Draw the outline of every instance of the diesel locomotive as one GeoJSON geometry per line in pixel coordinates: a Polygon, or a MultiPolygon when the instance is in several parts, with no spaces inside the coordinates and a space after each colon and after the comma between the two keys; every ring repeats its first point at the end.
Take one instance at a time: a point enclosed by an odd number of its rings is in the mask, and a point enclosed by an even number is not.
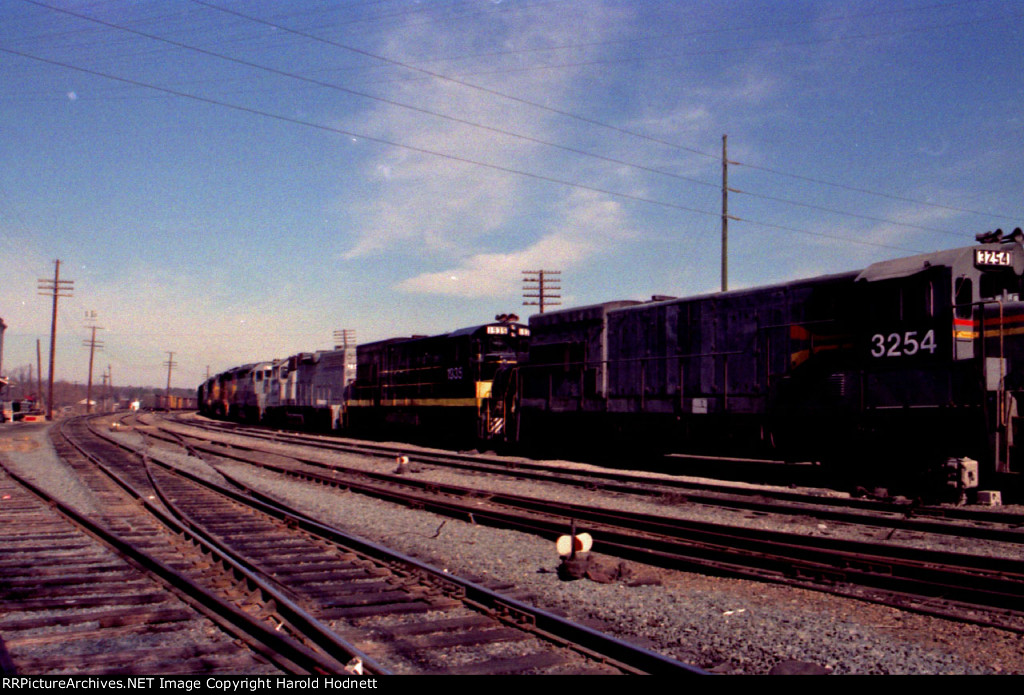
{"type": "Polygon", "coordinates": [[[198,389],[199,410],[209,416],[303,428],[349,430],[369,435],[400,434],[429,430],[435,434],[434,439],[458,442],[504,438],[504,399],[495,397],[492,387],[496,373],[524,358],[530,329],[514,315],[499,315],[492,323],[461,329],[442,335],[395,338],[350,348],[299,354],[285,359],[234,368],[205,381],[198,389]]]}
{"type": "MultiPolygon", "coordinates": [[[[684,298],[655,297],[650,301],[618,301],[534,315],[526,326],[507,319],[439,336],[393,339],[357,347],[355,376],[334,405],[331,426],[379,434],[396,427],[432,429],[491,443],[497,442],[543,450],[558,445],[573,450],[616,443],[692,453],[744,455],[822,461],[850,470],[870,466],[916,473],[931,465],[960,488],[1015,474],[1024,466],[1017,401],[1024,397],[1024,304],[1021,300],[1024,265],[1024,235],[1019,228],[1006,237],[999,231],[979,236],[979,245],[875,263],[862,270],[767,286],[684,298]]],[[[267,416],[247,409],[250,389],[259,402],[259,368],[251,365],[216,376],[200,387],[200,407],[210,414],[267,416]],[[239,384],[248,368],[250,385],[239,384]]]]}

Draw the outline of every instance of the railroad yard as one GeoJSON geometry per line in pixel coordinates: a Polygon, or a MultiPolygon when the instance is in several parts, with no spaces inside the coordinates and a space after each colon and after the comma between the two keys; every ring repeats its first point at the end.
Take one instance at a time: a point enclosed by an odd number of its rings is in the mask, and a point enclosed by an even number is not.
{"type": "Polygon", "coordinates": [[[4,689],[117,687],[235,690],[375,687],[384,676],[554,677],[693,676],[1024,675],[1024,244],[1019,137],[1024,75],[1012,47],[1024,41],[1024,13],[1015,1],[789,3],[599,2],[44,2],[0,3],[6,136],[1,224],[8,266],[0,312],[0,669],[4,689]]]}
{"type": "MultiPolygon", "coordinates": [[[[333,438],[305,438],[263,431],[262,436],[207,428],[205,418],[146,415],[76,424],[70,436],[103,460],[114,459],[112,442],[146,453],[151,478],[161,490],[145,493],[152,508],[176,507],[272,577],[282,595],[271,599],[269,589],[231,588],[225,594],[265,624],[296,626],[306,619],[331,628],[333,635],[303,638],[305,647],[284,659],[284,646],[237,648],[243,628],[196,614],[194,597],[152,599],[176,579],[141,579],[134,599],[109,599],[113,589],[97,577],[127,571],[93,542],[60,530],[66,549],[54,550],[56,518],[24,524],[16,514],[55,514],[16,481],[32,483],[132,545],[157,555],[184,573],[189,545],[150,520],[119,521],[130,503],[58,436],[56,449],[48,437],[59,425],[20,424],[2,429],[3,495],[0,524],[7,546],[22,549],[25,558],[3,560],[0,628],[10,669],[20,673],[106,673],[134,664],[140,673],[259,673],[362,668],[375,673],[610,673],[707,671],[712,673],[959,674],[1024,674],[1024,610],[1018,605],[1022,532],[1011,514],[1021,509],[948,508],[895,512],[819,491],[727,485],[647,474],[602,471],[578,464],[451,456],[410,446],[394,449],[333,438]],[[259,513],[221,506],[220,492],[202,491],[171,468],[227,488],[243,486],[308,517],[274,527],[259,513]],[[435,567],[443,580],[418,578],[392,560],[375,563],[304,526],[315,521],[435,567]],[[577,557],[575,579],[561,567],[554,540],[572,526],[593,536],[593,553],[577,557]],[[616,640],[557,650],[547,633],[563,629],[556,615],[589,640],[605,634],[616,640]],[[64,579],[31,553],[46,551],[74,557],[80,571],[64,579]],[[779,530],[815,549],[783,550],[779,530]],[[358,570],[359,590],[337,586],[340,574],[358,570]],[[303,526],[304,539],[281,536],[286,526],[303,526]],[[505,600],[491,605],[477,588],[494,590],[505,600]],[[960,572],[973,576],[971,592],[956,585],[960,572]],[[36,572],[46,576],[46,591],[34,588],[36,572]],[[823,554],[857,553],[858,563],[823,554]],[[515,631],[523,622],[537,625],[530,635],[515,631]],[[97,659],[96,650],[133,657],[97,659]],[[443,578],[471,581],[462,588],[447,585],[443,578]],[[642,648],[637,656],[622,650],[624,643],[642,648]],[[727,554],[719,545],[742,549],[742,555],[727,554]],[[990,516],[955,520],[954,513],[990,516]]],[[[130,456],[110,465],[145,487],[143,458],[130,456]]]]}

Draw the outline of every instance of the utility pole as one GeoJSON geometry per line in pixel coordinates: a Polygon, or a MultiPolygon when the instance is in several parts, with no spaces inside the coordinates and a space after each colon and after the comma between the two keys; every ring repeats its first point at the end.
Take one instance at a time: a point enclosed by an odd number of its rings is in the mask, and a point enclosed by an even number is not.
{"type": "Polygon", "coordinates": [[[727,155],[727,135],[722,135],[722,204],[721,227],[721,290],[724,292],[728,290],[728,223],[730,219],[739,221],[739,218],[729,215],[728,210],[728,192],[738,193],[742,191],[728,187],[728,167],[729,161],[727,155]]]}
{"type": "MultiPolygon", "coordinates": [[[[92,412],[92,401],[91,397],[94,357],[96,349],[103,349],[103,343],[96,340],[96,331],[103,328],[93,325],[86,326],[91,329],[91,339],[87,341],[83,340],[83,345],[90,348],[89,368],[88,373],[86,408],[88,414],[92,412]]],[[[97,316],[96,311],[86,312],[86,321],[94,321],[97,316]]]]}
{"type": "Polygon", "coordinates": [[[55,274],[53,280],[39,279],[38,293],[44,296],[52,294],[52,311],[49,364],[47,411],[47,420],[53,420],[53,389],[58,301],[58,297],[71,297],[73,290],[73,280],[60,280],[60,259],[55,262],[55,274]]]}
{"type": "Polygon", "coordinates": [[[2,379],[3,373],[3,345],[4,333],[7,327],[8,327],[1,317],[0,320],[0,379],[2,379]]]}
{"type": "Polygon", "coordinates": [[[335,330],[333,334],[335,350],[343,349],[347,349],[350,345],[354,345],[356,341],[355,339],[356,331],[353,329],[342,329],[338,330],[335,330]]]}
{"type": "Polygon", "coordinates": [[[727,147],[727,135],[723,133],[722,140],[722,205],[721,228],[721,289],[724,293],[728,288],[728,195],[728,170],[727,147]]]}
{"type": "Polygon", "coordinates": [[[539,301],[524,301],[523,304],[527,306],[539,306],[539,313],[543,314],[546,306],[560,305],[561,302],[550,300],[562,298],[560,294],[554,294],[551,290],[561,291],[560,285],[555,283],[560,283],[561,270],[538,270],[536,271],[522,271],[524,286],[523,298],[535,298],[539,301]],[[537,294],[527,294],[526,291],[535,291],[537,294]]]}
{"type": "Polygon", "coordinates": [[[178,365],[173,360],[174,352],[168,351],[169,359],[164,363],[168,370],[167,384],[165,394],[165,406],[167,411],[170,412],[170,394],[171,376],[173,367],[178,365]]]}
{"type": "Polygon", "coordinates": [[[42,409],[42,400],[43,396],[41,374],[41,353],[40,340],[37,338],[37,384],[38,382],[37,391],[37,408],[42,409]]]}

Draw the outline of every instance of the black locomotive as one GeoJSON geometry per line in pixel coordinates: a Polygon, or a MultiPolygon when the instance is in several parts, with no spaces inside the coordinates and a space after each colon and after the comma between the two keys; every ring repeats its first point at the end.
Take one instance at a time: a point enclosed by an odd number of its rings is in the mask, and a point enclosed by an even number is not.
{"type": "MultiPolygon", "coordinates": [[[[876,263],[863,270],[769,286],[693,297],[613,302],[532,316],[528,327],[508,319],[439,336],[394,339],[357,347],[357,372],[331,422],[340,427],[380,434],[398,427],[424,427],[473,439],[545,449],[556,443],[575,450],[617,442],[695,453],[751,455],[826,461],[854,471],[874,462],[891,470],[916,470],[934,463],[960,487],[976,486],[979,474],[986,479],[1021,471],[1017,403],[1024,392],[1024,306],[1021,302],[1024,234],[1018,229],[1004,239],[1000,231],[979,237],[980,245],[876,263]]],[[[231,404],[212,402],[230,392],[214,379],[200,388],[200,406],[213,414],[233,412],[231,404]]]]}
{"type": "Polygon", "coordinates": [[[493,323],[459,330],[439,336],[392,339],[358,346],[357,370],[347,403],[347,424],[354,431],[378,435],[403,431],[427,430],[437,439],[459,442],[471,437],[482,441],[505,438],[505,398],[496,396],[494,386],[495,374],[514,365],[524,356],[530,331],[515,315],[501,315],[493,323]]]}

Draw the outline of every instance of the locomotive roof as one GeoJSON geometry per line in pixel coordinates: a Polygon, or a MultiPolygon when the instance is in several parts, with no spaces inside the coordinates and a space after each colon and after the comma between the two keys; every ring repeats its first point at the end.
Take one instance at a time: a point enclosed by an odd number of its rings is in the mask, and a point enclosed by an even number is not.
{"type": "Polygon", "coordinates": [[[546,324],[557,323],[561,324],[567,321],[584,321],[590,319],[601,319],[607,312],[624,307],[634,306],[642,302],[634,300],[618,300],[576,307],[570,307],[531,316],[529,320],[531,326],[542,326],[546,324]]]}
{"type": "MultiPolygon", "coordinates": [[[[648,305],[701,300],[716,297],[785,288],[803,284],[845,280],[866,281],[870,282],[911,276],[933,267],[974,267],[974,251],[979,248],[988,248],[998,251],[1010,250],[1012,254],[1012,266],[1017,274],[1024,274],[1024,251],[1020,244],[992,243],[952,249],[877,262],[860,271],[853,271],[808,278],[803,278],[762,286],[755,286],[721,292],[712,292],[680,298],[642,302],[623,302],[620,307],[616,301],[572,309],[566,309],[542,315],[553,320],[561,314],[563,322],[565,312],[593,310],[615,311],[640,304],[648,305]]],[[[530,320],[537,320],[537,315],[530,320]]]]}
{"type": "Polygon", "coordinates": [[[403,337],[390,338],[370,343],[361,343],[358,348],[365,348],[396,343],[443,338],[448,338],[472,335],[491,326],[512,326],[524,328],[528,328],[527,324],[518,322],[514,323],[504,323],[495,321],[487,323],[456,329],[448,333],[431,335],[430,336],[418,335],[403,337]]]}
{"type": "Polygon", "coordinates": [[[651,301],[640,303],[646,306],[664,304],[683,303],[698,300],[702,301],[714,298],[741,296],[745,294],[754,294],[777,289],[781,290],[807,284],[814,284],[843,281],[847,280],[852,281],[857,275],[857,271],[844,272],[780,282],[767,285],[758,285],[728,290],[724,292],[716,291],[676,298],[651,301]]]}
{"type": "Polygon", "coordinates": [[[1001,251],[1016,250],[1013,256],[1015,260],[1014,267],[1018,275],[1024,268],[1024,261],[1021,257],[1020,251],[1021,247],[1017,244],[984,244],[980,245],[952,249],[874,263],[866,268],[857,276],[857,280],[871,282],[912,276],[933,267],[973,267],[975,249],[988,248],[1001,251]]]}
{"type": "Polygon", "coordinates": [[[490,326],[506,326],[527,327],[526,324],[516,322],[510,323],[494,321],[488,323],[457,329],[445,335],[452,337],[475,334],[477,332],[490,326]]]}

